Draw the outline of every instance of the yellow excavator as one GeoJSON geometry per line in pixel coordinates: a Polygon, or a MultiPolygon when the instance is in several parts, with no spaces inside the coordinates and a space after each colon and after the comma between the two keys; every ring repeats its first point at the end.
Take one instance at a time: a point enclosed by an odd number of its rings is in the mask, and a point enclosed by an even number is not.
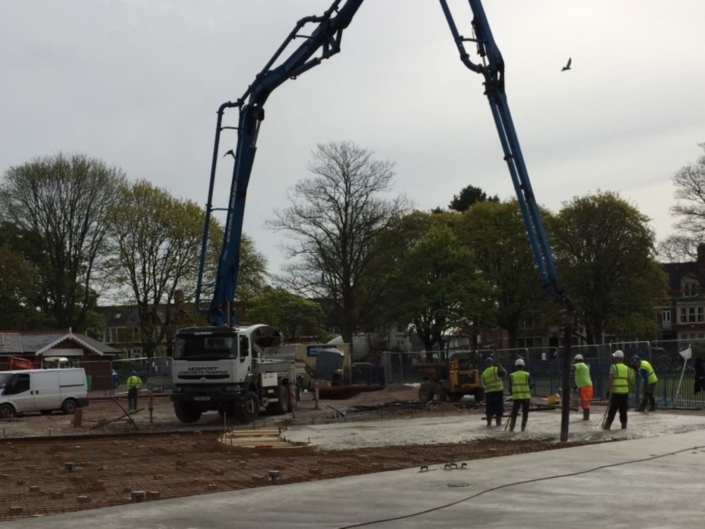
{"type": "Polygon", "coordinates": [[[481,402],[484,398],[484,391],[481,383],[479,370],[472,365],[469,358],[458,357],[444,362],[416,364],[414,368],[417,372],[423,375],[424,379],[419,388],[418,394],[419,400],[430,401],[436,397],[440,401],[458,402],[466,395],[473,395],[476,402],[481,402]]]}

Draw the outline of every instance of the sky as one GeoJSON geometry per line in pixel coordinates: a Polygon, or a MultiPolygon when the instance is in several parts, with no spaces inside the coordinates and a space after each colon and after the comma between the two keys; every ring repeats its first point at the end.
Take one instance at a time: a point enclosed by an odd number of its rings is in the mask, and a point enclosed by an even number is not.
{"type": "MultiPolygon", "coordinates": [[[[180,197],[206,203],[217,107],[223,102],[239,98],[300,18],[326,11],[331,0],[0,0],[0,174],[33,158],[64,152],[80,152],[122,168],[130,179],[146,179],[180,197]]],[[[506,91],[538,203],[555,211],[572,198],[599,191],[617,191],[650,218],[659,241],[672,232],[673,173],[703,153],[697,144],[705,141],[705,30],[705,2],[698,0],[484,0],[485,9],[506,65],[506,91]],[[571,56],[572,70],[559,71],[571,56]]],[[[280,86],[268,100],[247,198],[245,229],[268,259],[270,272],[277,273],[286,258],[280,249],[286,235],[270,232],[263,224],[286,205],[286,189],[308,174],[307,165],[318,142],[352,141],[397,165],[393,194],[405,194],[422,211],[447,205],[456,193],[471,184],[505,200],[515,196],[479,76],[462,66],[438,0],[366,0],[343,36],[342,52],[299,77],[280,86]]],[[[227,157],[219,166],[216,207],[227,203],[232,166],[227,157]]],[[[449,1],[461,33],[470,35],[471,10],[464,0],[449,1]]],[[[235,147],[236,134],[224,131],[220,153],[235,147]]],[[[236,124],[237,113],[231,110],[229,125],[236,124]]]]}

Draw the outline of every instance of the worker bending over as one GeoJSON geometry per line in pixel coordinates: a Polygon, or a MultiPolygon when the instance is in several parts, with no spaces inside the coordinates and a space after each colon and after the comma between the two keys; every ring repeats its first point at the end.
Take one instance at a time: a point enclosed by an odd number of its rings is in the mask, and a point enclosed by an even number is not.
{"type": "Polygon", "coordinates": [[[591,379],[589,366],[584,361],[582,354],[577,354],[574,358],[574,384],[578,391],[581,409],[583,410],[583,420],[589,420],[590,416],[590,411],[591,401],[593,397],[593,385],[591,379]]]}
{"type": "Polygon", "coordinates": [[[504,410],[503,393],[504,385],[502,380],[506,375],[505,369],[500,365],[496,366],[493,358],[489,357],[485,359],[486,368],[481,375],[481,379],[485,394],[487,427],[491,426],[492,418],[496,417],[496,425],[500,427],[504,410]]]}
{"type": "Polygon", "coordinates": [[[533,381],[529,373],[525,369],[525,364],[523,359],[516,359],[515,364],[516,369],[510,376],[510,390],[513,400],[513,404],[510,419],[509,430],[513,432],[515,425],[520,406],[522,410],[522,417],[521,432],[525,430],[528,419],[533,381]]]}
{"type": "Polygon", "coordinates": [[[636,355],[631,358],[631,364],[638,372],[641,378],[643,386],[643,396],[638,411],[642,412],[646,410],[646,405],[650,404],[649,411],[655,411],[655,400],[653,394],[658,379],[653,368],[649,362],[640,358],[640,357],[636,355]]]}
{"type": "Polygon", "coordinates": [[[602,429],[609,430],[617,412],[618,410],[622,429],[627,429],[627,423],[628,395],[629,390],[628,385],[629,371],[629,367],[623,363],[624,359],[624,355],[621,350],[617,350],[613,355],[613,364],[610,369],[607,388],[607,397],[609,401],[608,415],[602,429]]]}

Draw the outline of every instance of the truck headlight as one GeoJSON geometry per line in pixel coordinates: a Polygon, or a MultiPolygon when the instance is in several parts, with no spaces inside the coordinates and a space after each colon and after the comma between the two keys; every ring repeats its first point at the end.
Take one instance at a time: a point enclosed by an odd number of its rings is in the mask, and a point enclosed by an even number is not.
{"type": "Polygon", "coordinates": [[[228,392],[239,392],[240,390],[240,386],[226,386],[225,391],[228,392]]]}
{"type": "Polygon", "coordinates": [[[173,393],[182,393],[184,392],[184,388],[181,386],[174,386],[173,389],[173,393]]]}

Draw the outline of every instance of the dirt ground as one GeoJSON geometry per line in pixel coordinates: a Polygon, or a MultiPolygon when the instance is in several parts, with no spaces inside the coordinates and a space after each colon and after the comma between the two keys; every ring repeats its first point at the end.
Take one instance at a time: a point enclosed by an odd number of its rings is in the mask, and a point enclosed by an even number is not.
{"type": "MultiPolygon", "coordinates": [[[[458,477],[472,478],[469,470],[462,468],[462,461],[559,448],[555,443],[485,440],[462,444],[373,448],[331,452],[316,452],[289,457],[238,451],[218,443],[216,432],[124,436],[92,436],[68,440],[32,439],[17,439],[0,441],[0,479],[3,483],[0,493],[0,521],[33,516],[38,516],[131,503],[132,491],[144,491],[148,500],[179,497],[332,478],[428,465],[430,470],[445,470],[445,464],[456,463],[458,477]],[[273,482],[269,476],[271,470],[278,470],[282,477],[273,482]]],[[[577,443],[568,443],[559,447],[573,446],[577,443]]]]}
{"type": "MultiPolygon", "coordinates": [[[[497,430],[478,438],[445,442],[426,444],[411,439],[403,446],[368,442],[366,446],[353,448],[342,446],[292,457],[236,451],[217,442],[217,435],[224,428],[223,419],[216,412],[206,413],[198,423],[186,426],[175,418],[171,401],[162,396],[153,399],[150,422],[149,398],[140,398],[140,411],[134,415],[137,430],[124,419],[107,423],[123,415],[123,410],[113,401],[93,401],[83,412],[81,427],[73,427],[74,417],[58,413],[48,416],[33,414],[1,422],[0,457],[0,521],[130,503],[132,491],[144,491],[150,500],[325,479],[426,465],[441,465],[434,469],[443,470],[445,464],[483,458],[553,449],[614,439],[594,435],[564,445],[541,438],[508,438],[509,433],[497,430]],[[273,482],[268,477],[271,470],[280,471],[282,479],[273,482]]],[[[464,429],[468,420],[481,426],[482,408],[459,408],[448,403],[414,403],[417,389],[404,386],[391,386],[379,391],[361,394],[348,400],[320,401],[317,410],[310,394],[304,394],[296,412],[290,416],[263,417],[253,425],[228,425],[243,428],[255,428],[276,423],[283,428],[293,425],[288,434],[308,428],[315,431],[303,435],[323,435],[315,428],[328,428],[325,423],[355,423],[359,421],[383,421],[373,423],[395,431],[407,421],[390,421],[386,419],[427,418],[433,432],[437,421],[454,423],[453,416],[466,416],[459,427],[464,429]]],[[[677,416],[690,415],[702,417],[703,411],[663,410],[653,416],[634,417],[635,429],[664,428],[663,421],[670,414],[676,432],[677,416]]],[[[558,423],[559,411],[550,411],[532,416],[531,429],[538,432],[543,421],[553,430],[558,423]]],[[[376,428],[368,425],[346,425],[363,437],[376,428]]],[[[590,433],[596,432],[591,423],[590,433]]]]}
{"type": "MultiPolygon", "coordinates": [[[[135,428],[125,419],[107,422],[124,416],[124,411],[112,400],[93,400],[82,411],[82,426],[74,427],[74,417],[65,415],[58,411],[46,417],[38,413],[28,413],[16,418],[0,420],[0,426],[2,438],[113,434],[134,432],[135,428]]],[[[417,389],[406,386],[390,386],[382,390],[361,394],[346,400],[321,400],[317,411],[311,394],[304,394],[295,413],[287,416],[260,416],[255,426],[282,421],[292,424],[310,424],[335,421],[336,411],[356,406],[370,406],[384,403],[405,402],[416,398],[417,389]]],[[[163,432],[217,430],[223,428],[223,419],[215,412],[205,413],[197,423],[189,425],[183,424],[175,417],[172,403],[167,396],[161,395],[153,397],[150,421],[149,401],[148,397],[140,397],[138,404],[140,411],[132,416],[139,432],[163,432]]],[[[409,416],[417,417],[424,416],[424,410],[404,410],[384,409],[377,411],[349,414],[347,420],[370,420],[409,416]]],[[[463,413],[451,405],[434,404],[425,415],[434,416],[443,413],[463,413]]],[[[119,402],[126,410],[128,401],[120,398],[119,402]]],[[[228,418],[229,427],[234,425],[228,418]]]]}

